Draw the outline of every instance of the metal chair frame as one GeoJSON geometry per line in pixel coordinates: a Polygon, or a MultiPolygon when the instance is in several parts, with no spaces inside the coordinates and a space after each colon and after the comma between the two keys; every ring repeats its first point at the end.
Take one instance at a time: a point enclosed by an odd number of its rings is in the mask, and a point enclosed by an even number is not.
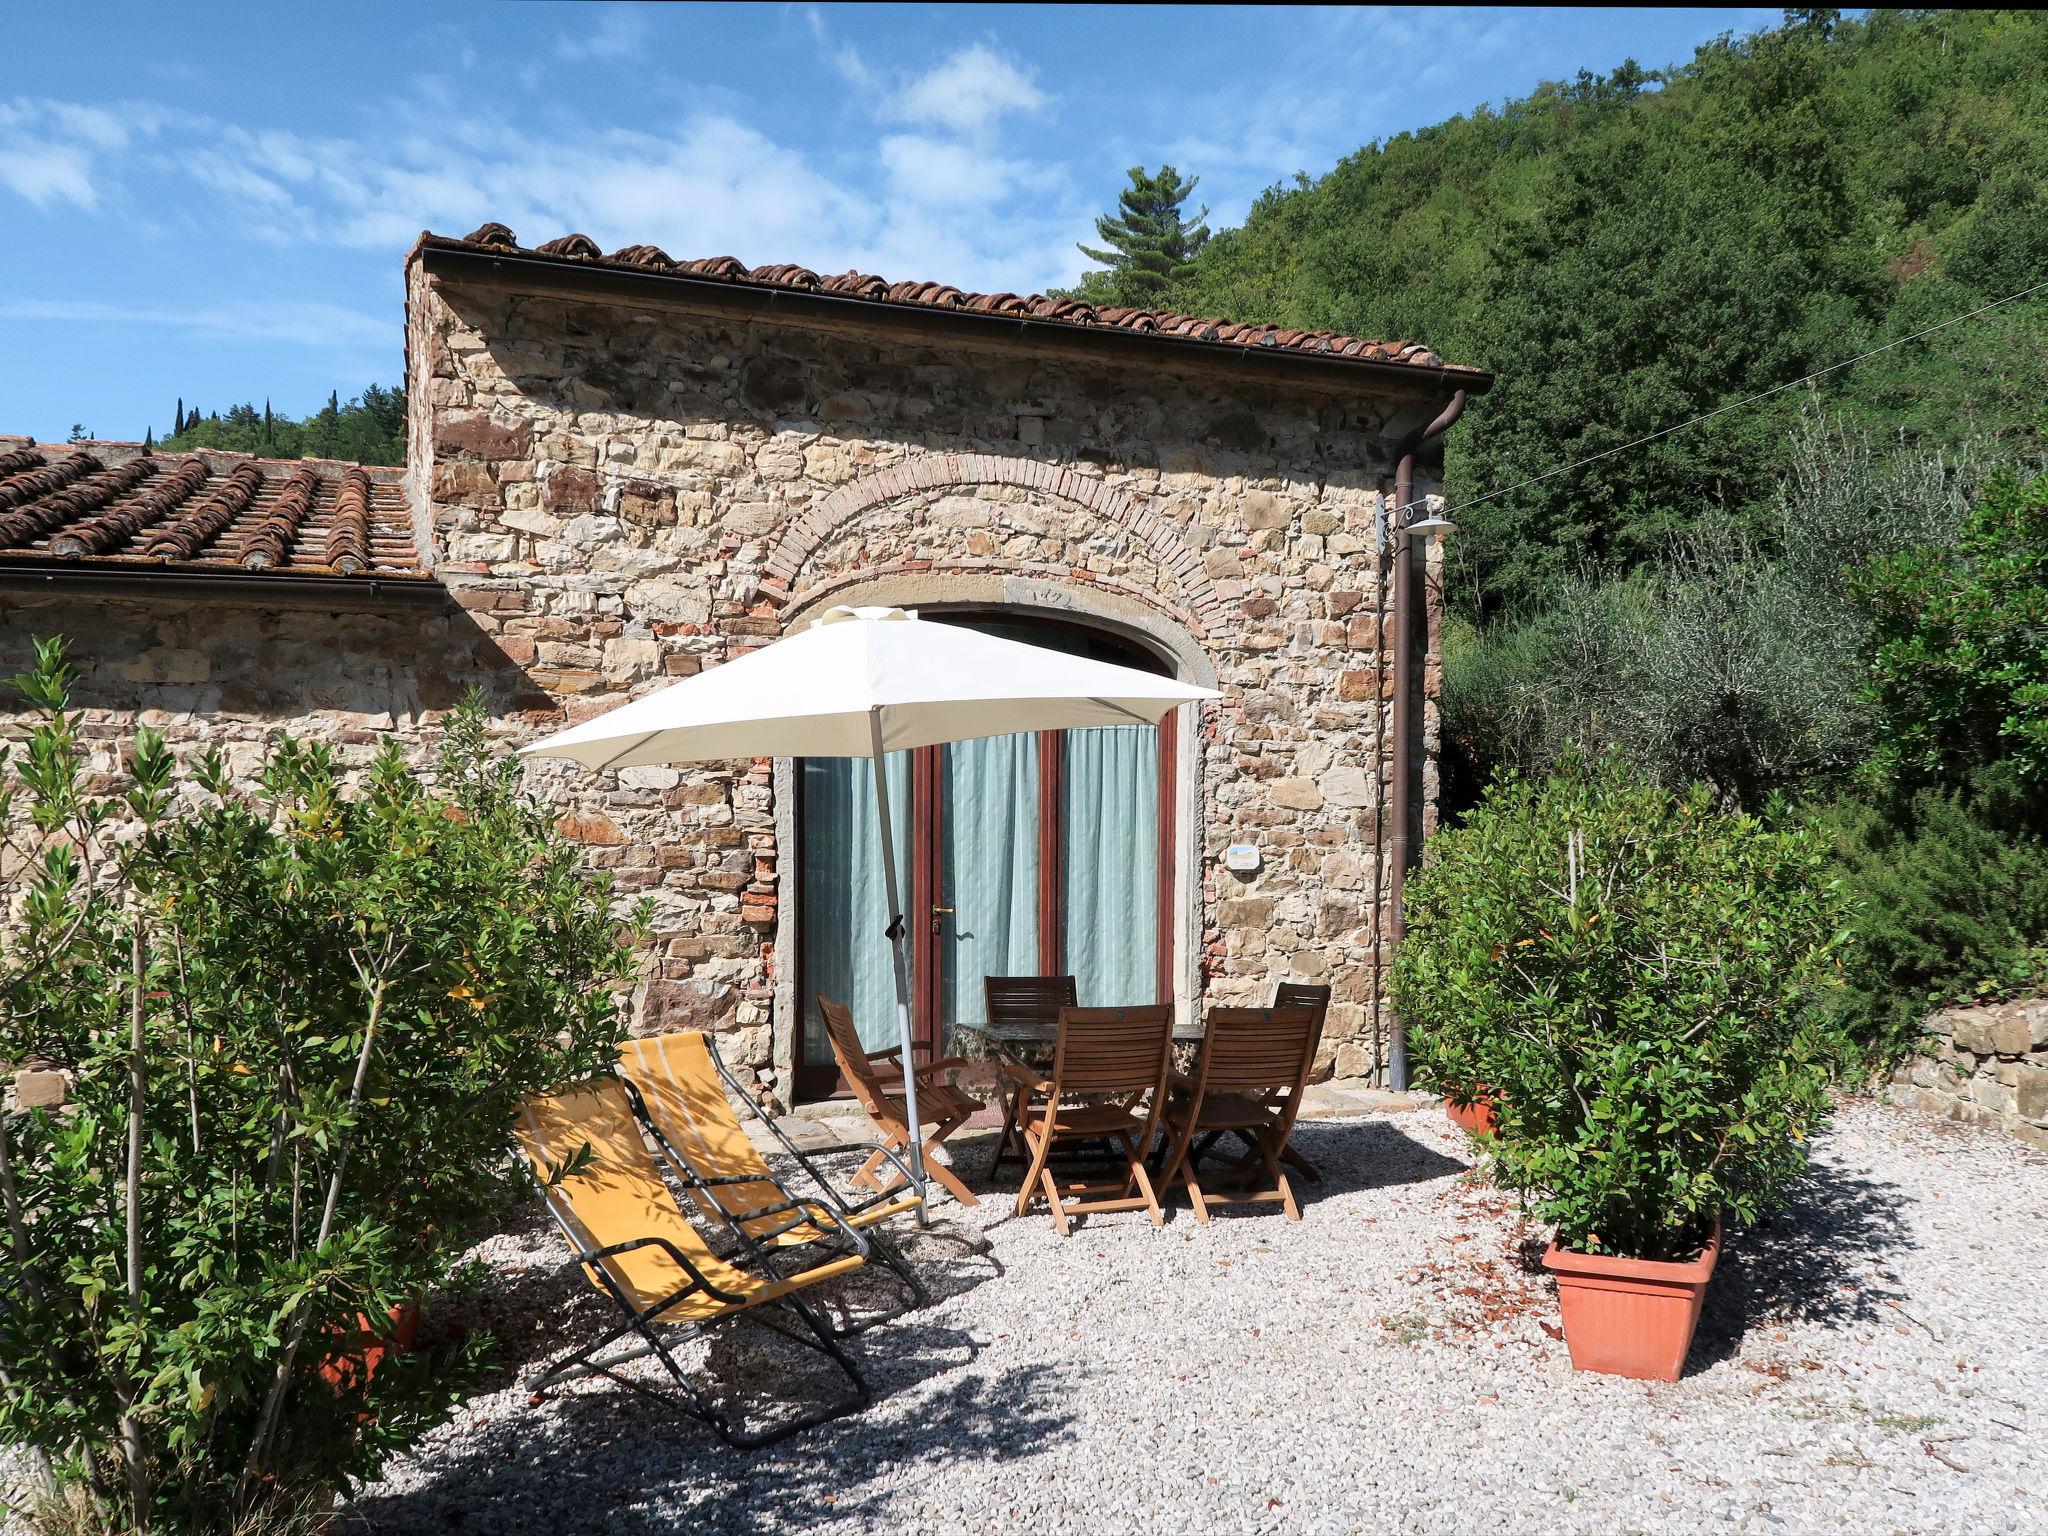
{"type": "Polygon", "coordinates": [[[749,1259],[782,1279],[816,1265],[807,1263],[787,1270],[777,1262],[777,1253],[798,1254],[814,1243],[823,1245],[822,1263],[846,1244],[864,1259],[879,1259],[909,1293],[904,1305],[842,1328],[820,1319],[813,1324],[830,1339],[853,1337],[929,1304],[931,1295],[893,1242],[878,1230],[856,1228],[850,1220],[888,1201],[922,1201],[921,1195],[899,1189],[851,1200],[839,1191],[811,1159],[815,1156],[879,1152],[910,1183],[910,1171],[896,1152],[870,1143],[839,1143],[804,1151],[744,1091],[707,1035],[702,1042],[723,1086],[746,1105],[750,1117],[764,1124],[780,1147],[824,1194],[827,1204],[801,1198],[772,1170],[729,1175],[702,1174],[673,1143],[631,1079],[621,1076],[635,1113],[679,1181],[718,1215],[749,1259]],[[740,1208],[730,1204],[720,1191],[761,1183],[770,1184],[783,1198],[769,1205],[740,1208]],[[794,1245],[779,1245],[776,1239],[809,1226],[817,1235],[794,1245]],[[773,1216],[788,1217],[766,1231],[749,1231],[750,1225],[773,1216]]]}

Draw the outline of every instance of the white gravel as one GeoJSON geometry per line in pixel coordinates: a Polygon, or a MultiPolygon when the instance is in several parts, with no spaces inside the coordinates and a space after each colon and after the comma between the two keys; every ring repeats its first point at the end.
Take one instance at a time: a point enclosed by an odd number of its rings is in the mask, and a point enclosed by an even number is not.
{"type": "MultiPolygon", "coordinates": [[[[1551,1286],[1531,1265],[1538,1238],[1469,1167],[1464,1141],[1436,1109],[1302,1124],[1297,1143],[1325,1169],[1325,1183],[1305,1186],[1301,1224],[1265,1207],[1198,1226],[1183,1204],[1158,1231],[1139,1212],[1089,1218],[1064,1242],[1042,1214],[1014,1220],[1000,1195],[945,1218],[915,1250],[941,1301],[853,1342],[879,1393],[875,1407],[748,1456],[614,1385],[587,1384],[531,1409],[517,1380],[479,1399],[361,1496],[342,1528],[378,1532],[932,1532],[1030,1527],[1034,1532],[1475,1531],[2048,1532],[2048,1161],[2009,1140],[1862,1101],[1846,1105],[1794,1207],[1760,1229],[1731,1235],[1684,1381],[1668,1386],[1573,1374],[1557,1338],[1551,1286]]],[[[484,1246],[502,1279],[489,1310],[520,1356],[518,1380],[596,1325],[600,1299],[560,1265],[560,1242],[530,1221],[484,1246]]],[[[762,1358],[731,1329],[716,1363],[755,1378],[762,1358]]],[[[979,1172],[986,1143],[963,1139],[958,1164],[979,1172]]]]}

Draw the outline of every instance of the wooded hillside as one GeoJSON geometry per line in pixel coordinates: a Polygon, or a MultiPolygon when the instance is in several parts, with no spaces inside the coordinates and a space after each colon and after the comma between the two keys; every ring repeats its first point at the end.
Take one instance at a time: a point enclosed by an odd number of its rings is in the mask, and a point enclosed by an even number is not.
{"type": "MultiPolygon", "coordinates": [[[[1451,449],[1449,496],[1457,503],[1606,449],[2048,279],[2048,19],[2036,13],[1878,13],[1865,22],[1794,11],[1780,30],[1710,44],[1683,66],[1655,72],[1632,63],[1361,149],[1323,177],[1266,193],[1242,227],[1217,232],[1166,301],[1195,312],[1424,340],[1451,359],[1495,369],[1500,384],[1471,410],[1451,449]]],[[[1670,536],[1712,509],[1753,524],[1785,469],[1799,413],[1821,408],[1852,428],[1895,430],[1929,445],[2029,435],[2048,395],[2048,301],[2012,306],[1704,427],[1458,514],[1453,604],[1472,616],[1537,606],[1560,576],[1627,570],[1659,556],[1670,536]]]]}

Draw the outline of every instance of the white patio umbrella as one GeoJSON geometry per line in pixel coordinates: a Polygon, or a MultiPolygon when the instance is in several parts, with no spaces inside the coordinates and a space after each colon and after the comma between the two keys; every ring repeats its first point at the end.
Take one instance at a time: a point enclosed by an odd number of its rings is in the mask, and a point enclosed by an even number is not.
{"type": "Polygon", "coordinates": [[[923,1183],[922,1137],[913,1067],[906,935],[896,869],[886,762],[888,752],[1011,733],[1155,723],[1177,705],[1220,697],[1217,692],[1141,671],[1000,638],[963,627],[926,621],[900,608],[837,607],[781,640],[522,749],[523,755],[567,758],[596,769],[766,756],[868,758],[873,762],[912,1167],[923,1183]]]}

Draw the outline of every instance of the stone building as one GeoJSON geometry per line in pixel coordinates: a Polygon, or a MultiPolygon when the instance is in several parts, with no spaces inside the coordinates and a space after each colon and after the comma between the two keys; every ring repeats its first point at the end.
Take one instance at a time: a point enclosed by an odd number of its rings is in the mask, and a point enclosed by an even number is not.
{"type": "MultiPolygon", "coordinates": [[[[806,270],[672,259],[644,245],[605,256],[581,235],[529,249],[490,224],[462,241],[425,235],[407,258],[408,467],[401,471],[0,439],[0,665],[17,668],[34,634],[65,633],[83,670],[87,724],[107,764],[139,716],[183,743],[222,743],[242,770],[280,728],[326,739],[353,762],[393,733],[427,747],[435,713],[481,683],[508,741],[524,741],[765,643],[836,604],[888,604],[1215,685],[1223,701],[1154,728],[1001,739],[909,754],[902,770],[920,1029],[977,1016],[984,973],[1074,971],[1085,1001],[1264,1001],[1278,978],[1323,979],[1335,988],[1324,1066],[1349,1075],[1385,1070],[1390,863],[1433,817],[1439,540],[1390,536],[1390,514],[1435,492],[1440,429],[1488,379],[1419,347],[806,270]],[[1396,752],[1395,561],[1406,550],[1415,576],[1407,752],[1396,752]]],[[[890,1022],[867,1005],[882,979],[861,764],[762,762],[598,774],[537,762],[529,776],[573,838],[657,914],[635,1027],[710,1027],[781,1101],[822,1096],[833,1082],[807,997],[844,992],[878,1037],[890,1022]]]]}

